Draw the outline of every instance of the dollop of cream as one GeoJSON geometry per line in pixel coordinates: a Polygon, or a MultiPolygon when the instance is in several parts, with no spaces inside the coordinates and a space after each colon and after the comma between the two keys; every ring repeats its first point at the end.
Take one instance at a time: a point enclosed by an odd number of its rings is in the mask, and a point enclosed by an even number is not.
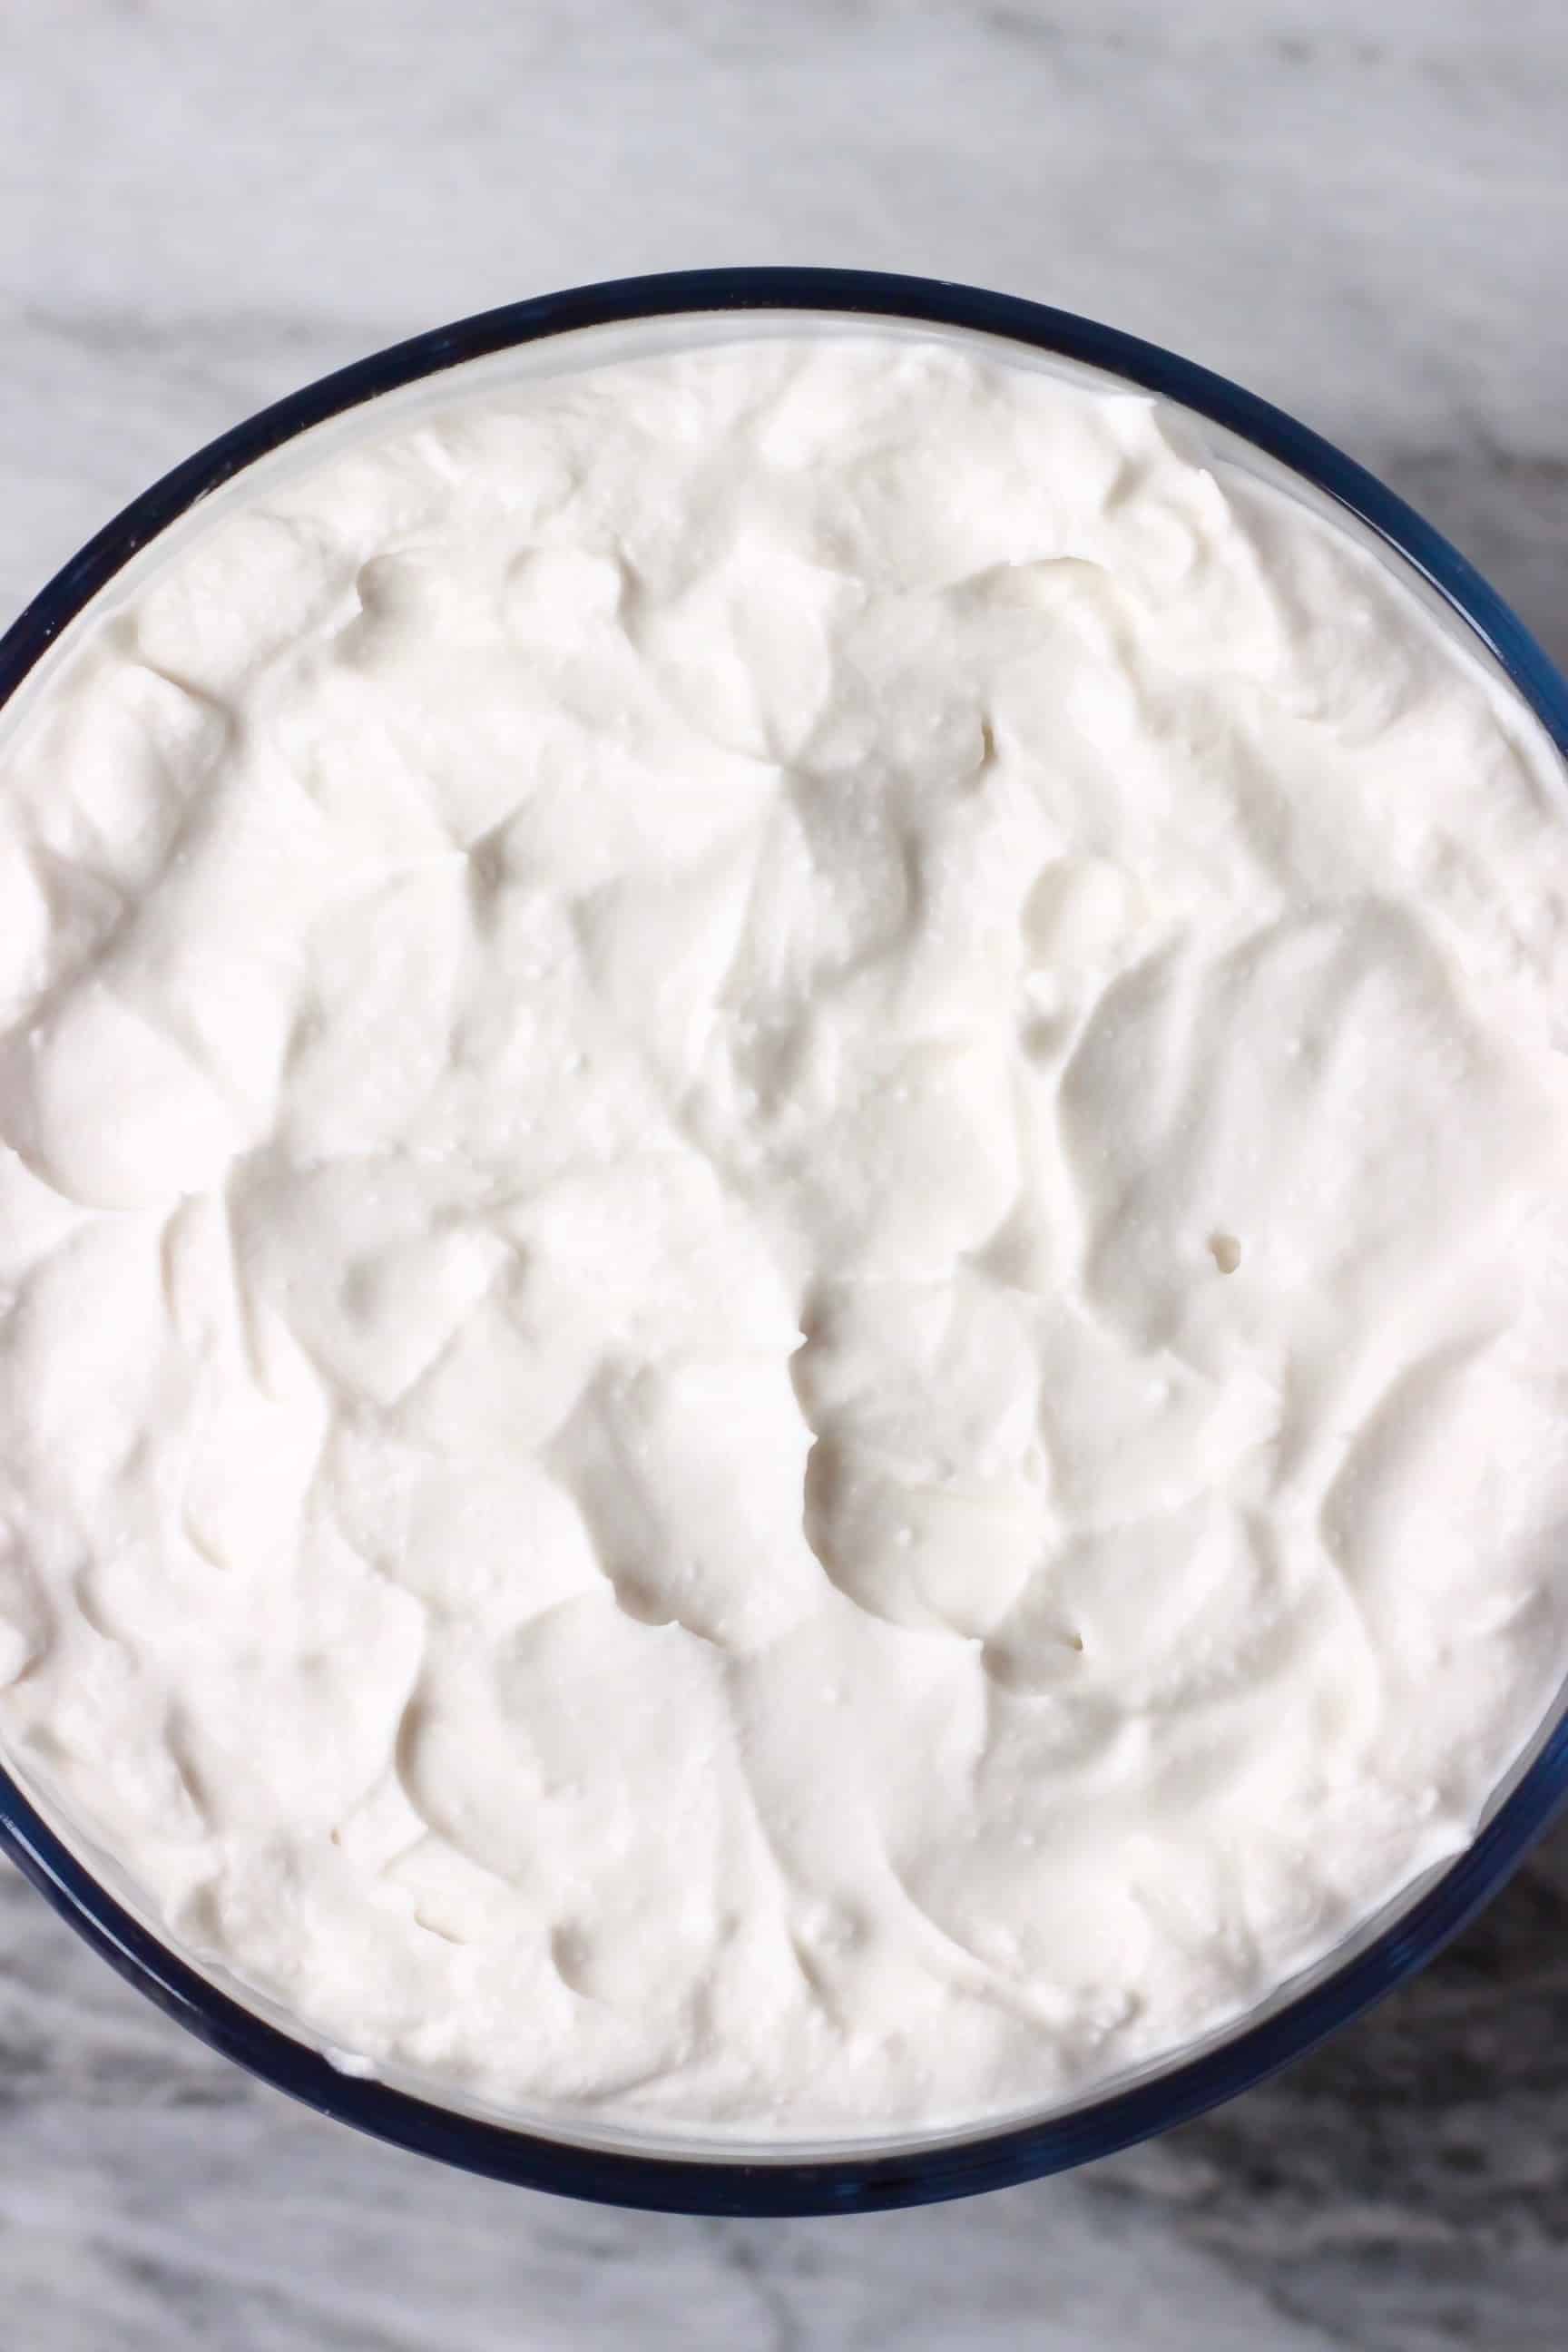
{"type": "Polygon", "coordinates": [[[1568,831],[1560,769],[1521,707],[1348,534],[1205,450],[1199,428],[1151,401],[920,341],[871,335],[743,341],[515,387],[377,434],[219,516],[88,632],[0,757],[0,1728],[9,1758],[116,1861],[164,1928],[344,2055],[530,2111],[784,2137],[952,2122],[1068,2096],[1239,2015],[1468,1836],[1568,1666],[1568,831]]]}

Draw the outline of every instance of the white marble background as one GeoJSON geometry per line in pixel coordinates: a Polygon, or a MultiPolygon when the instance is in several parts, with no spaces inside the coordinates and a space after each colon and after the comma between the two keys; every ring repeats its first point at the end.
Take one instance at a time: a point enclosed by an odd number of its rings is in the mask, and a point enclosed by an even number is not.
{"type": "MultiPolygon", "coordinates": [[[[11,610],[123,499],[210,434],[304,379],[419,327],[546,287],[647,268],[741,261],[847,262],[967,278],[1098,313],[1207,361],[1296,409],[1425,505],[1568,657],[1568,6],[1556,0],[5,0],[0,9],[0,605],[11,610]]],[[[616,2216],[470,2182],[359,2141],[244,2082],[125,1991],[9,1874],[0,1879],[0,2346],[11,2352],[573,2352],[762,2347],[762,2352],[1135,2352],[1560,2351],[1568,2331],[1568,1841],[1564,1835],[1430,1975],[1285,2079],[1160,2145],[1071,2179],[926,2214],[771,2226],[616,2216]]]]}

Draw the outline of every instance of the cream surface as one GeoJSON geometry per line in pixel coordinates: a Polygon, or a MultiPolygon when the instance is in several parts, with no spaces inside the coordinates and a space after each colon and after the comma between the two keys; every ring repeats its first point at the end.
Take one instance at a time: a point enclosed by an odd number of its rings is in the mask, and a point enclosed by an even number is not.
{"type": "Polygon", "coordinates": [[[1238,2014],[1467,1837],[1568,1665],[1568,837],[1557,763],[1523,714],[1359,545],[1205,451],[1157,405],[912,341],[750,341],[581,373],[395,429],[216,521],[90,636],[0,760],[0,1731],[9,1756],[120,1863],[156,1917],[353,2058],[545,2111],[785,2136],[960,2119],[1065,2095],[1238,2014]]]}

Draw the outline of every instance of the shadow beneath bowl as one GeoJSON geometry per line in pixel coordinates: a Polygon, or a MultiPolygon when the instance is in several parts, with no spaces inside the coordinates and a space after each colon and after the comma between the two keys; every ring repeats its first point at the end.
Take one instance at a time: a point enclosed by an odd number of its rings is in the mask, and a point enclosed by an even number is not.
{"type": "Polygon", "coordinates": [[[1568,540],[1568,438],[1542,448],[1508,444],[1471,418],[1461,441],[1450,446],[1372,446],[1361,453],[1376,473],[1429,520],[1475,564],[1515,611],[1559,667],[1568,673],[1568,576],[1562,553],[1568,540]]]}
{"type": "Polygon", "coordinates": [[[1568,1822],[1560,1825],[1482,1916],[1423,1973],[1316,2053],[1229,2105],[1090,2176],[1113,2195],[1130,2194],[1179,2214],[1183,2236],[1205,2247],[1286,2312],[1365,2352],[1425,2352],[1427,2347],[1486,2341],[1522,2352],[1561,2352],[1568,2284],[1568,1822]]]}

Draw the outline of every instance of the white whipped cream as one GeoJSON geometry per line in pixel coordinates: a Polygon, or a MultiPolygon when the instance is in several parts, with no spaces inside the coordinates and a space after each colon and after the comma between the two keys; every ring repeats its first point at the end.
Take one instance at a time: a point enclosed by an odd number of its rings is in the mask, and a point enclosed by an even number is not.
{"type": "Polygon", "coordinates": [[[212,524],[94,632],[25,719],[0,775],[0,1524],[6,1752],[123,1870],[153,1916],[347,2054],[532,2110],[784,2136],[942,2122],[1063,2097],[1237,2015],[1467,1838],[1568,1663],[1568,831],[1555,760],[1521,708],[1368,551],[1300,506],[1223,464],[1157,404],[907,339],[763,340],[584,372],[390,430],[212,524]]]}

